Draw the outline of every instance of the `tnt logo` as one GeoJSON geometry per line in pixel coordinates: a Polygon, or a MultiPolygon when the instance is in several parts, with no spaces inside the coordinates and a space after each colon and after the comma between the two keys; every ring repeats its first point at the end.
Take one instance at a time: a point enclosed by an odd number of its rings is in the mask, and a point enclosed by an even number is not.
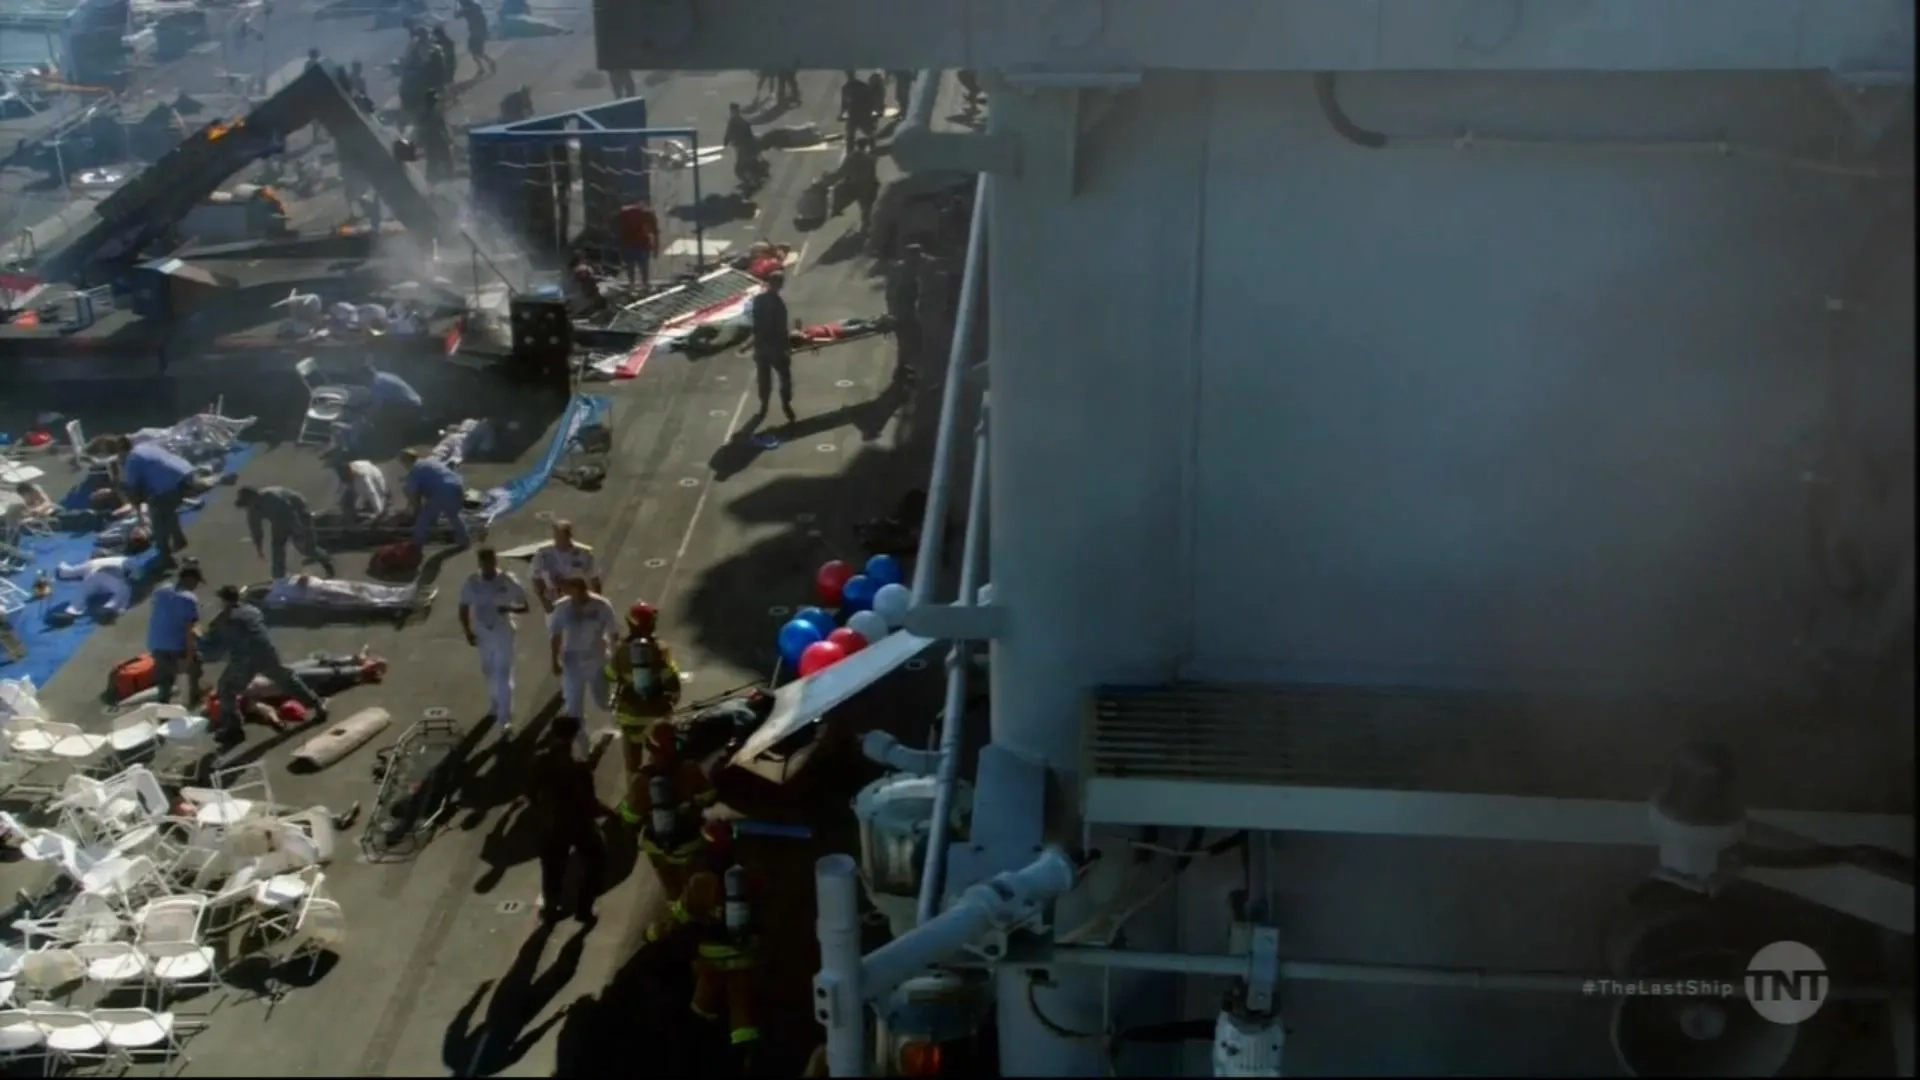
{"type": "Polygon", "coordinates": [[[1746,994],[1757,1013],[1764,1019],[1779,1025],[1797,1025],[1810,1019],[1820,1010],[1830,991],[1830,980],[1823,960],[1817,952],[1805,944],[1792,941],[1777,941],[1759,950],[1749,963],[1745,979],[1746,994]]]}

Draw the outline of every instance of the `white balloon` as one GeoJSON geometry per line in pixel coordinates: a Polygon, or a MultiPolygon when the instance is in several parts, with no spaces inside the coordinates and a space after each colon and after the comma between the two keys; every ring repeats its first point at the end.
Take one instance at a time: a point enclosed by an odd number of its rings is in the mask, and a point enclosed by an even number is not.
{"type": "Polygon", "coordinates": [[[887,619],[875,611],[864,610],[853,614],[848,620],[847,627],[871,644],[879,641],[886,637],[890,631],[887,619]]]}
{"type": "Polygon", "coordinates": [[[875,595],[872,606],[873,611],[882,616],[890,627],[897,628],[901,626],[912,604],[912,593],[904,584],[894,583],[882,587],[875,595]]]}

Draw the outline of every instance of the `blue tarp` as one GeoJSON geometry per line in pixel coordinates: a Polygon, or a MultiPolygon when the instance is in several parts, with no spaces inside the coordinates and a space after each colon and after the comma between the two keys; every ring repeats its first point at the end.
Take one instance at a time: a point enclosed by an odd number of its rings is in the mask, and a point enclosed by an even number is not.
{"type": "Polygon", "coordinates": [[[538,463],[530,472],[488,492],[483,516],[489,523],[524,506],[544,487],[581,432],[594,425],[606,425],[611,411],[611,399],[597,395],[575,394],[571,399],[553,439],[538,463]]]}
{"type": "MultiPolygon", "coordinates": [[[[57,533],[53,536],[24,538],[20,546],[30,565],[13,575],[11,581],[30,593],[36,578],[43,574],[54,583],[52,596],[46,601],[31,601],[24,610],[10,617],[15,631],[28,652],[24,659],[10,664],[0,655],[0,678],[31,678],[36,686],[44,688],[100,625],[90,616],[83,616],[65,627],[48,626],[44,613],[67,603],[81,608],[80,581],[58,581],[54,572],[61,563],[77,564],[92,557],[96,533],[57,533]]],[[[220,466],[223,472],[238,472],[253,455],[253,447],[241,446],[229,452],[220,466]]],[[[157,553],[151,550],[129,561],[129,578],[137,585],[148,573],[157,553]]],[[[60,501],[69,508],[83,506],[95,483],[85,480],[60,501]]],[[[199,497],[202,509],[214,499],[224,497],[219,486],[199,497]]],[[[200,511],[187,509],[182,515],[183,525],[192,523],[200,511]]],[[[145,618],[138,612],[120,617],[145,618]]],[[[102,686],[107,675],[101,671],[102,686]]]]}

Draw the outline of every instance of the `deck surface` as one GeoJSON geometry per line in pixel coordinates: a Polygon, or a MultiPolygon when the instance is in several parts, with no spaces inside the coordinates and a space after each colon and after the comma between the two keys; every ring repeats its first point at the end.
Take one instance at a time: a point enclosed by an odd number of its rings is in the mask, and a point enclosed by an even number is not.
{"type": "MultiPolygon", "coordinates": [[[[619,834],[599,925],[582,938],[569,923],[550,936],[536,933],[537,863],[515,813],[516,763],[558,701],[538,629],[522,625],[518,654],[520,724],[512,741],[490,732],[477,741],[453,824],[407,865],[363,865],[352,848],[329,869],[328,886],[347,912],[352,937],[338,963],[271,1009],[259,1001],[223,1005],[190,1041],[188,1075],[599,1075],[707,1068],[710,1043],[685,1012],[684,968],[635,959],[641,929],[664,908],[655,879],[619,834]]],[[[655,357],[633,382],[586,388],[613,397],[614,448],[605,487],[591,496],[555,483],[495,528],[492,542],[504,548],[544,538],[549,517],[567,517],[602,557],[607,593],[619,606],[642,596],[660,605],[663,630],[690,675],[690,701],[762,678],[773,663],[774,608],[805,603],[813,568],[828,557],[855,557],[852,523],[886,512],[906,488],[924,483],[942,363],[906,391],[891,389],[893,341],[875,337],[796,358],[797,425],[773,451],[729,437],[752,410],[753,367],[744,356],[655,357]]],[[[279,744],[257,727],[240,753],[265,755],[277,801],[298,805],[372,805],[372,754],[430,706],[444,706],[471,726],[487,708],[476,659],[461,637],[453,598],[473,559],[463,553],[422,571],[443,589],[429,617],[404,627],[350,626],[279,631],[284,655],[370,647],[393,664],[388,681],[339,696],[335,715],[378,704],[396,716],[393,732],[318,775],[292,775],[285,766],[299,739],[279,744]]],[[[857,761],[823,773],[805,798],[729,795],[734,812],[815,824],[817,843],[748,844],[744,854],[778,882],[767,988],[769,1043],[762,1067],[793,1076],[816,1037],[805,999],[814,964],[810,864],[823,844],[845,849],[846,802],[868,774],[857,761]]],[[[852,213],[805,237],[792,233],[787,199],[833,160],[832,154],[774,154],[774,176],[756,217],[716,227],[738,247],[761,237],[807,247],[787,289],[792,312],[810,323],[879,313],[884,307],[872,265],[851,252],[852,213]]],[[[606,90],[572,90],[575,73],[592,67],[590,33],[499,46],[501,87],[534,81],[543,111],[606,99],[606,90]]],[[[96,633],[44,693],[51,713],[101,726],[97,696],[108,666],[143,650],[144,609],[96,633]]],[[[685,123],[718,133],[729,101],[752,98],[752,74],[641,77],[657,123],[685,123]]],[[[212,583],[263,580],[266,568],[246,543],[240,515],[224,491],[188,532],[212,583]]],[[[277,444],[256,455],[242,474],[248,484],[288,484],[323,499],[331,488],[312,452],[277,444]]],[[[543,447],[559,403],[525,394],[520,461],[469,467],[468,485],[483,488],[521,472],[543,447]]],[[[937,701],[937,664],[876,689],[913,738],[923,738],[937,701]]],[[[794,120],[832,121],[835,75],[803,76],[809,101],[794,120]]],[[[100,401],[90,432],[112,422],[171,423],[126,401],[100,401]]],[[[621,768],[615,751],[598,766],[602,799],[618,801],[621,768]]],[[[0,890],[31,886],[34,866],[0,865],[0,890]]],[[[343,575],[362,576],[364,555],[340,557],[343,575]]]]}

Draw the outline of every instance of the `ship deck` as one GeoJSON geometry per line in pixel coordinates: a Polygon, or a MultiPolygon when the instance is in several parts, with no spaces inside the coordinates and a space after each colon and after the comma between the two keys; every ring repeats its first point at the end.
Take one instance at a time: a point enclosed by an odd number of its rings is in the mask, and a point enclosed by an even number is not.
{"type": "MultiPolygon", "coordinates": [[[[566,923],[551,935],[536,933],[537,865],[514,803],[522,752],[558,704],[537,628],[523,627],[519,640],[519,705],[531,717],[509,741],[490,731],[476,741],[452,823],[409,864],[364,866],[348,846],[326,880],[348,914],[350,937],[338,962],[270,1008],[258,1000],[222,1006],[188,1043],[191,1075],[595,1075],[715,1067],[684,1013],[685,969],[649,967],[639,936],[665,903],[630,837],[616,835],[600,925],[585,935],[566,923]]],[[[924,482],[940,384],[934,372],[907,391],[891,386],[892,342],[879,336],[796,358],[797,424],[772,451],[732,437],[752,405],[753,368],[742,356],[655,356],[633,381],[585,387],[612,398],[614,446],[604,487],[590,494],[552,483],[530,505],[496,525],[491,541],[503,549],[543,538],[550,518],[569,518],[602,558],[608,596],[620,604],[642,596],[661,606],[663,630],[690,676],[689,699],[718,694],[767,675],[778,618],[769,609],[807,603],[812,569],[828,557],[855,557],[854,522],[889,512],[903,490],[924,482]]],[[[407,624],[280,630],[285,655],[370,647],[393,664],[387,681],[340,696],[336,716],[377,704],[396,717],[391,732],[320,774],[292,775],[285,766],[298,740],[281,742],[257,728],[240,754],[266,761],[279,803],[371,806],[373,751],[434,705],[472,726],[487,707],[476,660],[462,639],[452,598],[472,559],[460,554],[422,570],[445,591],[429,616],[407,624]]],[[[769,924],[766,1069],[794,1074],[818,1036],[805,1001],[816,957],[811,927],[811,861],[824,848],[847,850],[848,799],[873,768],[857,761],[821,769],[804,801],[729,795],[735,813],[812,824],[815,842],[745,841],[745,856],[778,884],[769,924]]],[[[811,322],[878,314],[883,304],[869,259],[845,256],[851,213],[808,237],[791,235],[786,199],[832,161],[830,155],[776,155],[774,177],[755,217],[718,227],[739,248],[761,237],[806,248],[787,289],[791,311],[811,322]]],[[[44,692],[51,713],[100,727],[99,688],[109,665],[143,650],[145,612],[98,630],[44,692]]],[[[538,82],[544,108],[597,100],[606,93],[547,84],[592,66],[590,34],[498,45],[499,85],[538,82]]],[[[752,74],[645,77],[656,120],[719,130],[728,101],[752,98],[752,74]]],[[[265,578],[229,496],[219,492],[188,534],[213,583],[265,578]]],[[[558,398],[502,388],[493,416],[521,434],[519,461],[469,467],[468,485],[483,488],[525,471],[559,413],[558,398]]],[[[212,376],[171,386],[164,412],[101,393],[73,410],[93,432],[170,421],[221,386],[212,376]]],[[[244,483],[290,485],[321,498],[331,488],[311,450],[268,445],[243,468],[244,483]]],[[[939,678],[932,667],[896,675],[872,691],[917,741],[937,705],[939,678]]],[[[832,120],[832,74],[805,75],[805,119],[832,120]]],[[[34,886],[37,866],[0,865],[0,890],[34,886]]],[[[602,800],[618,801],[618,751],[597,767],[602,800]]],[[[340,573],[361,577],[364,556],[346,555],[340,573]]]]}

